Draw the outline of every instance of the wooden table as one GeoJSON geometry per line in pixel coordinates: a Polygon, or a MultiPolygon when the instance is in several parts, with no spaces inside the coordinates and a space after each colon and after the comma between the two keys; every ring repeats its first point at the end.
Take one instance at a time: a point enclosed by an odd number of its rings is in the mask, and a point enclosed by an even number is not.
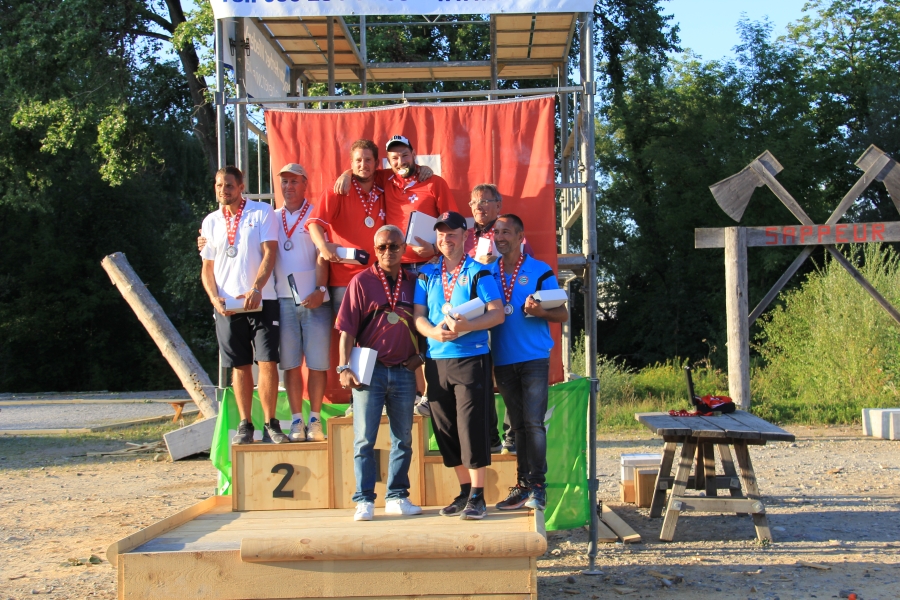
{"type": "Polygon", "coordinates": [[[749,445],[764,445],[769,441],[795,441],[795,435],[742,410],[726,415],[699,417],[673,417],[665,413],[637,413],[635,418],[665,440],[665,445],[650,511],[650,518],[660,517],[666,500],[666,492],[671,489],[660,536],[662,541],[672,541],[680,513],[688,510],[704,512],[735,513],[741,516],[751,514],[759,541],[772,539],[748,449],[749,445]],[[676,476],[672,477],[671,473],[678,444],[682,447],[676,476]],[[716,475],[715,448],[719,454],[724,475],[716,475]],[[705,497],[685,496],[687,488],[705,491],[705,497]],[[720,497],[716,494],[720,489],[729,491],[730,496],[720,497]],[[690,475],[696,455],[695,476],[690,475]]]}

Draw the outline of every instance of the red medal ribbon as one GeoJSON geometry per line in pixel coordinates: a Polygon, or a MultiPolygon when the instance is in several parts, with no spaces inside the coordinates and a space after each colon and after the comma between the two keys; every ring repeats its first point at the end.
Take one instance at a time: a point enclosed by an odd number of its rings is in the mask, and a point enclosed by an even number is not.
{"type": "Polygon", "coordinates": [[[443,288],[443,293],[445,302],[450,302],[453,289],[458,281],[459,275],[465,263],[465,255],[463,257],[451,275],[452,285],[448,280],[445,258],[441,259],[442,282],[443,288]]]}
{"type": "Polygon", "coordinates": [[[364,209],[367,217],[371,217],[373,208],[380,198],[380,193],[383,193],[383,189],[373,184],[371,191],[367,195],[357,181],[353,178],[351,178],[352,185],[362,203],[364,209]]]}
{"type": "Polygon", "coordinates": [[[306,213],[309,209],[311,205],[304,200],[304,204],[301,208],[299,216],[297,220],[292,227],[288,230],[286,215],[288,211],[284,206],[282,212],[282,219],[284,231],[289,240],[299,224],[303,219],[306,213]]]}
{"type": "Polygon", "coordinates": [[[247,201],[246,199],[242,199],[241,203],[233,218],[229,218],[229,212],[224,205],[222,209],[226,224],[227,237],[229,246],[234,246],[238,225],[247,201]]]}
{"type": "Polygon", "coordinates": [[[504,261],[502,257],[499,260],[499,269],[501,277],[501,284],[506,304],[510,304],[511,302],[513,290],[519,270],[525,258],[525,254],[521,253],[519,258],[517,261],[510,283],[508,290],[506,284],[505,270],[503,265],[504,261]]]}
{"type": "Polygon", "coordinates": [[[406,192],[405,191],[413,186],[418,183],[417,175],[413,175],[410,179],[405,179],[396,173],[391,179],[392,183],[402,191],[406,192]]]}
{"type": "Polygon", "coordinates": [[[395,308],[399,300],[401,292],[401,285],[403,277],[403,268],[399,270],[394,292],[391,293],[387,280],[386,275],[380,266],[376,262],[375,269],[383,285],[384,289],[390,308],[390,312],[395,312],[395,308]]]}

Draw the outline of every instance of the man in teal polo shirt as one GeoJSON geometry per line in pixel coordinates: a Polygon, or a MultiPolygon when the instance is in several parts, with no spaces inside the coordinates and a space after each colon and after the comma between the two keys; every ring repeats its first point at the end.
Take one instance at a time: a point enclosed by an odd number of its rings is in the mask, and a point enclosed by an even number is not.
{"type": "Polygon", "coordinates": [[[548,407],[549,363],[550,353],[554,343],[549,330],[549,322],[561,323],[568,319],[566,305],[546,310],[532,297],[536,291],[559,289],[556,277],[549,265],[522,253],[520,249],[524,236],[524,224],[517,215],[505,214],[498,217],[494,224],[494,242],[502,257],[490,266],[503,296],[505,322],[493,329],[491,343],[495,380],[506,405],[517,450],[517,483],[507,498],[496,505],[498,510],[512,510],[527,506],[536,510],[543,510],[546,503],[545,475],[547,471],[546,454],[546,431],[543,420],[548,407]]]}
{"type": "Polygon", "coordinates": [[[442,256],[438,262],[420,267],[414,301],[414,314],[417,331],[428,338],[425,368],[434,432],[445,466],[455,469],[462,491],[440,514],[447,516],[459,515],[463,519],[481,519],[487,514],[483,491],[486,467],[491,464],[489,433],[489,403],[493,401],[489,347],[487,329],[502,323],[504,318],[499,291],[489,269],[465,254],[466,220],[457,212],[446,212],[441,214],[434,227],[437,232],[437,247],[442,256]],[[483,314],[470,319],[458,314],[455,308],[478,297],[485,305],[483,314]]]}

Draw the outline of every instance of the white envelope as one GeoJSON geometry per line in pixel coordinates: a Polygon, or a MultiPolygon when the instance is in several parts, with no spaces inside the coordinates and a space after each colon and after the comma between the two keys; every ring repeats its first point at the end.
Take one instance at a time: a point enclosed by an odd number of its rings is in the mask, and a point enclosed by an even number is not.
{"type": "Polygon", "coordinates": [[[250,310],[244,310],[244,299],[231,299],[225,298],[225,310],[236,313],[261,312],[262,310],[262,301],[259,305],[256,309],[250,310]]]}
{"type": "MultiPolygon", "coordinates": [[[[561,289],[556,289],[554,290],[546,290],[536,291],[533,295],[535,301],[539,302],[544,309],[547,310],[561,306],[567,302],[568,298],[565,290],[561,289]]],[[[533,317],[533,315],[526,314],[526,317],[533,317]]]]}
{"type": "Polygon", "coordinates": [[[412,245],[419,246],[419,242],[416,241],[416,236],[429,243],[436,244],[436,232],[433,228],[438,219],[420,211],[415,211],[411,213],[405,239],[407,244],[412,245]]]}
{"type": "Polygon", "coordinates": [[[355,347],[351,349],[349,361],[350,370],[353,372],[359,382],[364,385],[368,385],[371,381],[377,357],[377,351],[371,348],[355,347]]]}
{"type": "Polygon", "coordinates": [[[485,237],[480,237],[476,245],[475,256],[479,257],[487,255],[494,255],[499,256],[499,253],[492,239],[485,237]]]}
{"type": "Polygon", "coordinates": [[[297,294],[299,297],[304,299],[310,295],[316,288],[316,270],[311,270],[291,273],[295,282],[297,294]]]}

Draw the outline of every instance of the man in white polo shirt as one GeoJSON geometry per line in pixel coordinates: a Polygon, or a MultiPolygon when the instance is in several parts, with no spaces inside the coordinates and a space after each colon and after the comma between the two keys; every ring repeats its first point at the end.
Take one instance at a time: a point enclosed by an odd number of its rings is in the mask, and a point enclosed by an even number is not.
{"type": "Polygon", "coordinates": [[[207,242],[201,252],[203,263],[201,280],[215,310],[216,331],[223,366],[233,368],[233,386],[241,419],[238,430],[232,441],[236,444],[252,443],[254,430],[251,420],[252,397],[254,384],[251,366],[255,359],[259,368],[258,392],[266,423],[263,440],[278,443],[289,442],[288,436],[283,433],[275,416],[278,378],[279,310],[272,273],[276,261],[278,233],[274,212],[269,204],[243,199],[243,175],[237,167],[227,166],[217,172],[215,180],[216,199],[222,207],[205,218],[200,232],[207,242]],[[227,310],[225,304],[240,300],[238,309],[227,310]]]}
{"type": "Polygon", "coordinates": [[[284,373],[284,381],[293,418],[289,436],[292,441],[324,441],[320,412],[326,387],[332,324],[332,308],[330,300],[325,302],[330,264],[320,257],[305,225],[314,208],[305,197],[308,183],[307,173],[302,165],[289,162],[278,173],[284,206],[274,212],[278,230],[278,252],[274,270],[276,291],[280,309],[280,365],[284,373]],[[310,399],[310,420],[305,426],[302,415],[303,382],[301,365],[305,357],[308,371],[307,387],[310,399]],[[302,299],[296,305],[287,276],[292,275],[302,299]]]}

